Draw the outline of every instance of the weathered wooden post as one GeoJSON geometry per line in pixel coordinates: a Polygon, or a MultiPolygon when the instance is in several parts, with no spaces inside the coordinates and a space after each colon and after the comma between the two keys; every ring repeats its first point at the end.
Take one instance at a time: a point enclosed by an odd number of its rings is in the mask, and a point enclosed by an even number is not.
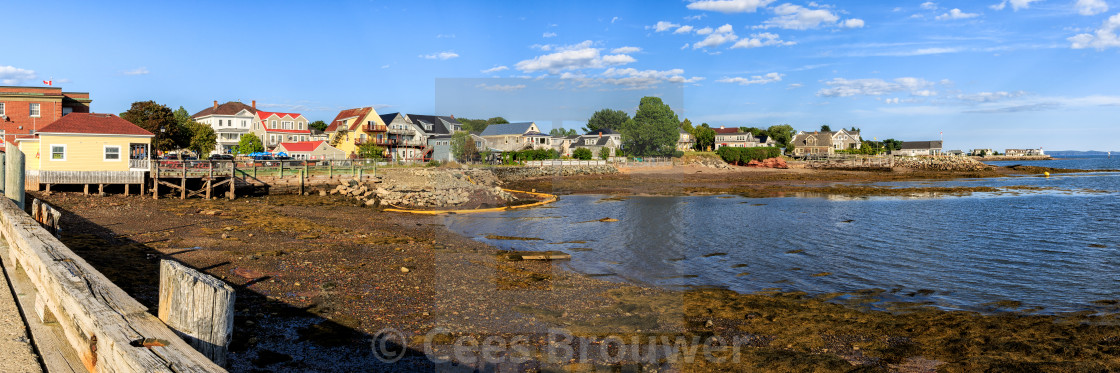
{"type": "Polygon", "coordinates": [[[208,177],[206,183],[206,198],[207,200],[211,199],[211,194],[213,187],[213,180],[214,174],[213,165],[214,165],[213,161],[208,161],[208,177]]]}
{"type": "Polygon", "coordinates": [[[186,161],[182,161],[180,164],[182,168],[180,187],[181,193],[181,199],[185,200],[187,193],[186,185],[187,167],[186,161]]]}
{"type": "Polygon", "coordinates": [[[233,288],[220,280],[170,260],[160,260],[160,284],[158,317],[196,350],[218,365],[225,365],[233,330],[235,294],[233,288]]]}
{"type": "Polygon", "coordinates": [[[152,192],[153,194],[153,199],[159,199],[159,184],[160,172],[160,168],[158,164],[158,160],[154,162],[156,165],[154,172],[155,176],[152,178],[153,186],[152,192]]]}
{"type": "Polygon", "coordinates": [[[328,160],[328,173],[329,179],[333,179],[333,160],[328,160]]]}
{"type": "Polygon", "coordinates": [[[231,172],[229,182],[230,186],[229,189],[229,193],[228,197],[230,201],[235,199],[236,173],[237,171],[236,168],[236,161],[231,162],[231,172]]]}
{"type": "Polygon", "coordinates": [[[284,175],[284,161],[280,161],[279,164],[279,168],[278,177],[282,179],[284,175]]]}
{"type": "Polygon", "coordinates": [[[25,207],[24,155],[18,148],[9,144],[6,149],[5,154],[5,185],[4,190],[5,194],[9,199],[13,200],[20,209],[24,209],[25,207]]]}
{"type": "Polygon", "coordinates": [[[5,179],[6,171],[6,156],[0,158],[0,192],[6,189],[5,179]]]}

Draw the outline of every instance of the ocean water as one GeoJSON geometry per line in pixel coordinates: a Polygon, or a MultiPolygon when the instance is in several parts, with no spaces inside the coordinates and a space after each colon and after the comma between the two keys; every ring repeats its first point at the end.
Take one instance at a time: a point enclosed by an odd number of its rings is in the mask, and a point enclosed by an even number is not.
{"type": "Polygon", "coordinates": [[[1034,161],[1009,161],[985,162],[985,163],[998,166],[1022,165],[1058,168],[1098,170],[1120,170],[1120,153],[1111,156],[1101,155],[1068,156],[1056,157],[1052,160],[1034,161]]]}
{"type": "Polygon", "coordinates": [[[610,279],[669,287],[698,285],[719,286],[743,292],[777,289],[818,294],[883,288],[882,300],[929,302],[948,309],[985,309],[988,303],[1010,300],[1051,312],[1085,310],[1096,300],[1120,299],[1120,177],[1120,173],[1100,173],[926,182],[889,183],[893,186],[992,186],[1002,189],[997,193],[978,193],[965,197],[933,196],[914,198],[809,196],[777,198],[746,198],[735,196],[637,197],[615,200],[593,195],[564,196],[550,207],[476,215],[455,215],[445,218],[449,229],[502,248],[525,250],[562,250],[573,256],[566,269],[610,279]],[[534,237],[534,241],[490,240],[487,235],[534,237]],[[614,218],[618,222],[598,222],[603,218],[614,218]]]}

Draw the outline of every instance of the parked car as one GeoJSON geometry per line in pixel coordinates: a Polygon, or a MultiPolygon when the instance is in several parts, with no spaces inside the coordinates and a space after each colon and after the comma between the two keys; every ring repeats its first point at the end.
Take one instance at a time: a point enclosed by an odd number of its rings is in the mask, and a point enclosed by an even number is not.
{"type": "Polygon", "coordinates": [[[234,159],[233,155],[229,154],[212,154],[214,155],[210,155],[209,160],[217,160],[219,161],[232,160],[234,159]]]}

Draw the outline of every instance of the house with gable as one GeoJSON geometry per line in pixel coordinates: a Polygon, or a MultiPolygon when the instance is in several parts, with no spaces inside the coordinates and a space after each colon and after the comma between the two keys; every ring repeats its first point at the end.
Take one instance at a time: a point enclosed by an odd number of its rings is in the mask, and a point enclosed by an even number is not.
{"type": "Polygon", "coordinates": [[[364,107],[341,110],[329,124],[324,132],[328,137],[329,144],[343,151],[349,157],[356,157],[358,145],[372,140],[380,146],[387,146],[387,128],[373,107],[364,107]]]}
{"type": "Polygon", "coordinates": [[[347,159],[347,154],[341,150],[331,146],[324,140],[312,141],[284,143],[280,143],[275,150],[278,153],[283,152],[293,159],[302,160],[324,160],[347,159]]]}
{"type": "Polygon", "coordinates": [[[738,128],[727,128],[723,125],[718,128],[712,128],[715,133],[714,142],[714,150],[724,147],[755,147],[760,146],[757,138],[751,132],[743,132],[738,128]]]}
{"type": "Polygon", "coordinates": [[[17,138],[30,136],[43,127],[71,113],[89,113],[91,100],[89,92],[64,92],[58,87],[8,86],[0,86],[0,150],[4,149],[7,143],[13,143],[17,138]]]}
{"type": "Polygon", "coordinates": [[[518,122],[520,123],[497,124],[490,124],[479,136],[485,140],[488,148],[500,151],[516,151],[528,148],[538,148],[551,147],[551,144],[536,144],[532,141],[542,141],[540,138],[527,136],[533,134],[541,134],[539,127],[533,122],[518,122]]]}
{"type": "Polygon", "coordinates": [[[19,149],[25,154],[26,180],[27,185],[36,186],[46,184],[49,191],[50,184],[109,184],[142,185],[149,171],[153,134],[113,114],[72,113],[44,126],[31,137],[22,137],[17,140],[19,149]]]}
{"type": "Polygon", "coordinates": [[[815,155],[829,155],[834,154],[836,150],[859,149],[862,144],[862,140],[859,131],[853,131],[842,129],[839,131],[819,131],[809,132],[801,131],[796,134],[790,142],[794,150],[792,154],[796,156],[815,155]]]}
{"type": "Polygon", "coordinates": [[[308,141],[310,137],[310,132],[308,128],[308,121],[304,116],[298,113],[283,113],[275,112],[257,111],[254,119],[253,126],[251,131],[260,138],[265,148],[270,151],[283,142],[295,142],[308,141]]]}
{"type": "Polygon", "coordinates": [[[257,118],[256,100],[252,101],[252,106],[236,101],[232,101],[220,104],[215,100],[212,106],[202,110],[192,116],[193,120],[199,123],[208,125],[215,131],[217,138],[215,149],[210,153],[227,154],[235,153],[242,136],[250,132],[253,124],[257,118]]]}

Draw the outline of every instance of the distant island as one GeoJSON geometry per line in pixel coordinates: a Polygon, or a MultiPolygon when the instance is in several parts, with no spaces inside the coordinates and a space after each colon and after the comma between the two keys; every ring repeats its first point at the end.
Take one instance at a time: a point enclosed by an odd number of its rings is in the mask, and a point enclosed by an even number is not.
{"type": "MultiPolygon", "coordinates": [[[[1047,151],[1046,153],[1053,156],[1075,156],[1098,155],[1106,155],[1110,153],[1107,151],[1096,151],[1092,150],[1088,151],[1078,151],[1068,150],[1066,151],[1047,151]]],[[[1110,151],[1119,155],[1120,155],[1120,151],[1110,151]]]]}

